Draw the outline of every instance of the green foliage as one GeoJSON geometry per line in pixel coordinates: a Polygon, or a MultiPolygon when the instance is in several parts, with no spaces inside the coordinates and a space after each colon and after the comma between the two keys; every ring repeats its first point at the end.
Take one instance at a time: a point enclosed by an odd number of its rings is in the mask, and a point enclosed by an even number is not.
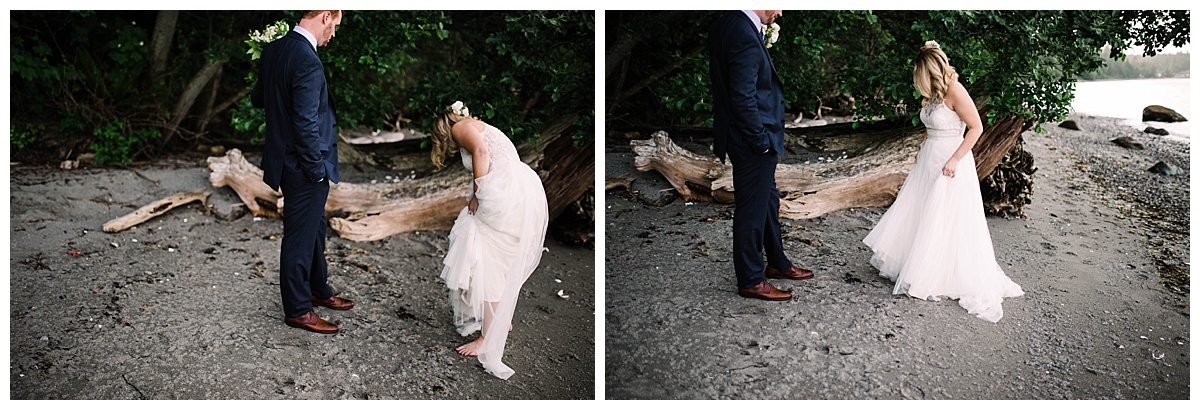
{"type": "MultiPolygon", "coordinates": [[[[1182,46],[1189,41],[1190,15],[1188,11],[1021,10],[989,11],[837,11],[787,11],[776,21],[781,27],[779,42],[770,50],[774,64],[784,84],[788,111],[812,116],[820,105],[843,109],[860,120],[899,119],[914,121],[920,98],[912,87],[912,61],[926,40],[937,40],[960,75],[960,80],[981,105],[989,123],[1007,115],[1023,116],[1039,123],[1056,121],[1065,116],[1074,96],[1074,82],[1080,76],[1104,66],[1101,52],[1108,43],[1110,57],[1122,59],[1132,45],[1144,46],[1148,56],[1168,45],[1182,46]]],[[[609,56],[620,64],[608,63],[609,122],[696,125],[704,122],[710,115],[707,52],[703,47],[710,23],[716,19],[717,12],[630,11],[610,13],[609,56]],[[651,78],[657,75],[662,78],[641,90],[629,78],[651,78]],[[618,54],[626,38],[642,36],[626,55],[618,54]]]]}
{"type": "Polygon", "coordinates": [[[39,124],[27,124],[18,127],[14,125],[10,126],[10,143],[18,150],[22,149],[34,143],[38,140],[37,136],[39,133],[44,132],[45,127],[39,124]]]}
{"type": "Polygon", "coordinates": [[[590,136],[594,101],[594,13],[590,11],[531,11],[488,17],[497,27],[484,35],[485,47],[475,62],[482,74],[472,81],[476,86],[469,91],[471,100],[487,102],[492,115],[489,120],[508,132],[510,136],[520,140],[535,138],[548,121],[562,115],[579,114],[582,122],[588,124],[578,136],[590,136]]]}
{"type": "Polygon", "coordinates": [[[359,124],[380,128],[401,114],[405,91],[419,85],[427,77],[434,76],[440,71],[439,63],[446,53],[439,40],[448,34],[443,28],[448,21],[446,14],[440,11],[376,11],[368,12],[346,11],[336,35],[321,53],[337,103],[339,127],[352,127],[359,124]]]}
{"type": "MultiPolygon", "coordinates": [[[[396,122],[412,122],[407,126],[428,132],[436,115],[456,100],[464,101],[474,114],[503,130],[518,141],[536,137],[548,121],[562,115],[578,115],[576,140],[591,138],[594,98],[593,55],[594,45],[594,14],[589,11],[381,11],[363,12],[347,11],[334,39],[321,52],[337,103],[339,127],[367,126],[385,129],[396,122]]],[[[249,135],[254,143],[260,141],[264,124],[261,110],[254,109],[245,101],[232,111],[232,124],[236,131],[249,135]]],[[[253,74],[246,83],[253,85],[253,74]]]]}
{"type": "Polygon", "coordinates": [[[122,122],[111,122],[97,128],[92,132],[97,141],[89,147],[95,154],[95,160],[98,165],[113,164],[127,164],[132,162],[132,154],[136,146],[143,141],[158,137],[158,130],[145,128],[137,129],[132,129],[122,122]]]}
{"type": "MultiPolygon", "coordinates": [[[[169,120],[168,113],[193,75],[209,60],[221,60],[245,50],[232,47],[240,40],[232,32],[246,35],[246,27],[263,25],[275,13],[180,11],[164,74],[156,75],[150,72],[150,45],[158,11],[130,11],[13,11],[10,15],[11,28],[12,98],[22,103],[12,105],[11,119],[15,126],[46,126],[43,138],[73,145],[79,133],[92,138],[86,144],[94,148],[98,159],[110,163],[128,162],[135,156],[155,152],[147,143],[158,135],[169,120]]],[[[234,86],[227,80],[218,84],[218,96],[235,93],[245,87],[240,81],[234,86]]],[[[249,65],[230,64],[225,71],[249,70],[249,65]]]]}
{"type": "Polygon", "coordinates": [[[253,107],[251,102],[248,98],[240,99],[238,107],[231,111],[231,124],[236,131],[244,135],[250,135],[250,143],[256,145],[262,142],[265,137],[266,126],[265,117],[262,111],[253,107]]]}
{"type": "Polygon", "coordinates": [[[617,103],[620,114],[616,115],[610,111],[610,118],[636,123],[646,116],[660,115],[660,121],[670,124],[702,125],[711,123],[711,107],[708,56],[705,50],[709,25],[723,12],[711,11],[675,11],[655,12],[633,11],[609,11],[606,15],[607,23],[606,36],[607,48],[632,49],[629,55],[616,56],[610,51],[606,56],[606,66],[621,61],[615,73],[606,72],[606,96],[610,110],[617,103]],[[629,92],[635,92],[640,98],[627,99],[629,92]]]}
{"type": "MultiPolygon", "coordinates": [[[[248,34],[281,20],[293,25],[300,20],[299,11],[179,11],[167,65],[161,74],[150,73],[150,48],[158,11],[14,11],[10,14],[12,98],[22,103],[12,105],[13,131],[40,123],[48,128],[41,136],[68,145],[81,135],[103,161],[118,163],[200,143],[204,139],[223,139],[222,143],[247,146],[261,144],[264,126],[263,111],[252,107],[246,94],[257,76],[258,64],[247,51],[248,34]],[[217,83],[207,84],[169,146],[160,146],[167,139],[159,137],[188,82],[209,62],[223,62],[217,83]],[[215,114],[207,124],[198,124],[202,110],[213,106],[215,114]]],[[[349,128],[361,125],[387,129],[392,123],[427,131],[434,116],[455,100],[461,100],[518,141],[534,137],[551,121],[562,116],[577,116],[574,138],[592,138],[594,91],[594,11],[347,11],[333,41],[320,50],[336,101],[339,127],[349,128]]]]}

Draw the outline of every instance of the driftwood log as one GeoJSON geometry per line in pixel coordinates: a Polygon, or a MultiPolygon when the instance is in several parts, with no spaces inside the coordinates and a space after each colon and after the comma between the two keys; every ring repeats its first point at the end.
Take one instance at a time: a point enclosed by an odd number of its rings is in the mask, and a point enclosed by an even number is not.
{"type": "Polygon", "coordinates": [[[1009,115],[986,129],[974,149],[978,172],[981,179],[981,190],[986,214],[1007,217],[1024,217],[1023,207],[1032,202],[1033,188],[1033,177],[1037,170],[1032,154],[1025,150],[1021,134],[1033,127],[1033,122],[1009,115]]]}
{"type": "Polygon", "coordinates": [[[713,156],[696,154],[675,144],[664,131],[658,131],[648,140],[635,140],[630,142],[634,158],[635,169],[643,172],[654,170],[662,174],[686,201],[705,201],[732,202],[732,194],[722,196],[711,184],[731,168],[721,163],[713,156]]]}
{"type": "MultiPolygon", "coordinates": [[[[924,132],[913,130],[891,139],[877,139],[878,145],[856,148],[864,154],[829,163],[805,164],[779,164],[776,173],[776,183],[781,195],[780,217],[790,219],[812,218],[846,208],[889,205],[915,161],[915,155],[924,132]]],[[[665,132],[656,132],[650,140],[632,141],[635,168],[641,171],[655,170],[661,173],[686,200],[732,203],[734,192],[731,165],[721,163],[711,156],[700,156],[674,144],[665,132]]],[[[829,142],[840,142],[833,138],[829,142]]]]}
{"type": "MultiPolygon", "coordinates": [[[[925,132],[923,127],[905,127],[855,131],[848,123],[832,126],[788,130],[785,147],[789,154],[823,153],[834,160],[809,164],[781,163],[776,170],[776,183],[781,195],[780,217],[790,219],[808,219],[847,208],[885,206],[891,204],[913,165],[925,132]]],[[[648,140],[631,141],[635,168],[641,171],[655,170],[664,176],[685,200],[733,203],[732,165],[719,163],[713,156],[694,153],[674,144],[665,132],[658,131],[648,140]]],[[[1004,186],[1006,195],[1017,195],[1000,203],[989,202],[987,209],[992,212],[1003,210],[1012,213],[1028,202],[1031,180],[1032,158],[1017,145],[1027,125],[1020,119],[1006,118],[987,128],[973,150],[980,179],[986,184],[1004,186]],[[1008,185],[988,179],[998,167],[1005,170],[999,174],[1006,177],[1022,177],[1008,185]],[[1021,163],[1021,171],[1013,171],[1004,161],[1021,163]]]]}
{"type": "Polygon", "coordinates": [[[103,231],[109,233],[119,232],[163,214],[179,206],[195,201],[199,201],[203,204],[211,193],[209,190],[201,190],[189,193],[183,193],[175,194],[151,203],[129,214],[112,220],[106,223],[102,227],[103,231]]]}
{"type": "Polygon", "coordinates": [[[280,218],[282,214],[278,203],[282,196],[279,192],[272,189],[263,181],[263,170],[249,163],[242,154],[240,150],[235,148],[228,151],[224,157],[208,157],[207,162],[210,172],[209,182],[216,188],[227,186],[231,187],[254,216],[273,218],[280,218]]]}
{"type": "MultiPolygon", "coordinates": [[[[403,179],[398,182],[375,184],[343,183],[333,184],[325,207],[331,229],[344,239],[355,241],[371,241],[406,232],[421,230],[449,230],[461,209],[466,205],[471,172],[448,159],[449,166],[421,179],[403,179]]],[[[594,140],[589,140],[579,148],[574,147],[568,132],[574,117],[553,123],[537,142],[520,146],[521,159],[537,171],[547,192],[550,217],[554,218],[583,196],[594,183],[594,140]]],[[[224,157],[209,157],[210,181],[214,187],[230,186],[255,216],[278,218],[285,212],[285,201],[280,193],[269,188],[262,180],[262,170],[248,162],[239,150],[231,149],[224,157]]]]}
{"type": "Polygon", "coordinates": [[[1018,138],[1014,147],[1004,157],[988,176],[983,179],[980,184],[986,213],[1006,217],[1024,217],[1023,207],[1031,202],[1031,197],[1033,193],[1033,177],[1037,170],[1032,154],[1023,149],[1023,140],[1018,138]]]}
{"type": "MultiPolygon", "coordinates": [[[[426,178],[415,180],[402,180],[396,183],[370,184],[344,182],[332,185],[326,204],[326,215],[343,215],[329,218],[330,228],[343,238],[355,241],[368,241],[380,239],[399,233],[420,230],[442,230],[450,228],[458,212],[465,206],[470,176],[468,172],[453,172],[455,168],[447,168],[426,178]]],[[[262,170],[247,161],[238,149],[232,149],[223,157],[210,157],[208,161],[211,172],[210,181],[215,187],[230,186],[256,216],[279,218],[285,211],[285,202],[281,193],[273,190],[261,180],[262,170]]]]}
{"type": "MultiPolygon", "coordinates": [[[[340,193],[355,189],[366,200],[355,204],[376,203],[376,207],[363,209],[346,217],[334,217],[329,220],[330,226],[341,238],[354,241],[373,241],[401,233],[422,230],[447,230],[451,228],[457,215],[464,208],[469,192],[467,188],[470,177],[460,178],[455,184],[452,176],[430,179],[424,182],[424,194],[413,197],[397,197],[393,200],[386,200],[398,191],[386,192],[376,189],[361,190],[361,187],[373,187],[369,185],[343,183],[335,185],[340,193]],[[442,185],[443,189],[427,189],[442,185]]],[[[333,199],[333,189],[329,199],[333,199]]]]}

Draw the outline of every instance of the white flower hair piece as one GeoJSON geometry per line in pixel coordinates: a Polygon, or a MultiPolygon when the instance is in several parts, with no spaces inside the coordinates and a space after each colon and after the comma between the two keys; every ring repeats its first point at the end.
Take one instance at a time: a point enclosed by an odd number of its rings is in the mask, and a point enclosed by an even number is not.
{"type": "Polygon", "coordinates": [[[773,23],[769,25],[764,25],[764,40],[766,48],[771,48],[773,44],[777,42],[779,35],[780,27],[777,23],[773,23]]]}
{"type": "Polygon", "coordinates": [[[467,107],[465,107],[464,103],[460,101],[457,101],[450,106],[452,112],[459,116],[466,117],[470,117],[469,111],[467,107]]]}
{"type": "Polygon", "coordinates": [[[925,42],[924,46],[926,47],[935,48],[940,48],[940,46],[937,42],[933,40],[930,40],[925,42]]]}

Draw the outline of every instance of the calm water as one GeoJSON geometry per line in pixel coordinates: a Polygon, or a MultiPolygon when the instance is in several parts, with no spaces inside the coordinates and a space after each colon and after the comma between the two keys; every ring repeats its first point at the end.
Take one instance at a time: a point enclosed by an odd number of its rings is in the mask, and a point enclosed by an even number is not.
{"type": "Polygon", "coordinates": [[[1149,126],[1168,130],[1172,136],[1186,140],[1190,138],[1191,130],[1191,123],[1197,119],[1190,109],[1190,78],[1173,78],[1168,79],[1113,80],[1105,81],[1079,81],[1076,87],[1076,97],[1072,104],[1072,111],[1084,114],[1126,119],[1126,123],[1138,129],[1144,129],[1149,126]],[[1160,105],[1176,111],[1190,121],[1178,123],[1141,122],[1142,109],[1150,105],[1160,105]]]}

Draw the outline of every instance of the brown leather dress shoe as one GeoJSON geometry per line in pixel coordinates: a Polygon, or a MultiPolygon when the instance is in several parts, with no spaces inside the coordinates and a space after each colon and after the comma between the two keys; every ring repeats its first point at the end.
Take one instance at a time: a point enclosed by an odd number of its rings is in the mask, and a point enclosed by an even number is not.
{"type": "Polygon", "coordinates": [[[354,307],[354,302],[350,300],[334,296],[333,296],[328,299],[321,299],[309,298],[314,306],[321,306],[336,310],[348,310],[354,307]]]}
{"type": "Polygon", "coordinates": [[[788,271],[781,271],[769,266],[765,270],[765,275],[767,278],[778,279],[793,279],[797,280],[813,278],[814,272],[810,270],[798,268],[793,265],[788,271]]]}
{"type": "Polygon", "coordinates": [[[775,287],[765,280],[764,280],[754,287],[738,290],[739,295],[743,297],[775,301],[790,300],[792,295],[791,290],[781,290],[775,287]]]}
{"type": "Polygon", "coordinates": [[[322,319],[311,310],[304,315],[293,318],[286,318],[285,322],[288,326],[302,329],[318,333],[330,334],[338,332],[339,326],[322,319]]]}

